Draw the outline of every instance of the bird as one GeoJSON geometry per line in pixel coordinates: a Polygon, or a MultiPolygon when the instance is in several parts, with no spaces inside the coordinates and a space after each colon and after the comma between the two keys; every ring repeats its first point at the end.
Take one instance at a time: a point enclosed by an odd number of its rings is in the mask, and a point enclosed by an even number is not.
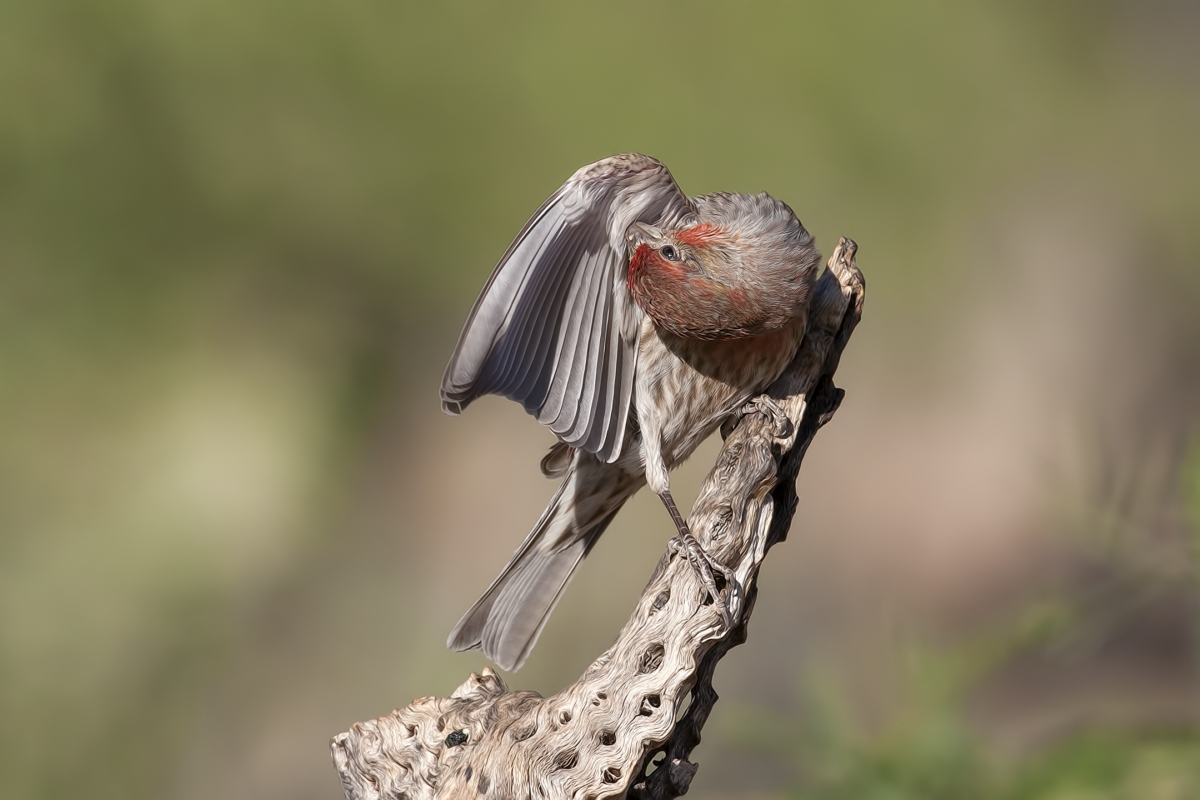
{"type": "Polygon", "coordinates": [[[780,375],[801,345],[820,257],[813,238],[788,205],[766,194],[717,193],[691,197],[684,194],[664,164],[648,155],[630,153],[609,157],[578,169],[529,219],[492,272],[470,312],[443,378],[440,393],[443,411],[457,415],[478,397],[492,393],[516,401],[559,439],[541,462],[541,472],[562,482],[541,517],[494,582],[458,622],[446,642],[451,650],[479,649],[502,669],[514,671],[523,665],[572,576],[625,502],[645,485],[660,497],[676,527],[671,547],[687,556],[716,602],[715,570],[730,578],[729,570],[706,554],[690,532],[671,495],[669,472],[780,375]]]}

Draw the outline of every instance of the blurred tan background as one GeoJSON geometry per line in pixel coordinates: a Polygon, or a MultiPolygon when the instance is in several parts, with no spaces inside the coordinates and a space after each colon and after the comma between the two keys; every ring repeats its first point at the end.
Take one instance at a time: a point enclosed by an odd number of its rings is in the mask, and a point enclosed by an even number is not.
{"type": "MultiPolygon", "coordinates": [[[[436,383],[476,292],[525,219],[576,167],[616,152],[644,151],[666,161],[687,193],[766,190],[791,204],[827,254],[840,234],[855,237],[871,290],[865,316],[837,376],[848,398],[808,455],[795,528],[767,564],[749,642],[723,662],[692,793],[699,798],[1192,798],[1200,796],[1197,551],[1200,492],[1200,11],[1190,2],[634,3],[588,8],[568,4],[15,0],[0,7],[0,796],[8,798],[340,798],[326,743],[333,734],[425,694],[448,694],[484,659],[443,650],[446,633],[508,558],[554,490],[536,467],[552,437],[509,402],[484,399],[458,419],[439,412],[436,383]]],[[[570,681],[613,640],[672,529],[653,498],[636,498],[577,578],[513,686],[551,693],[570,681]]],[[[675,478],[688,503],[716,450],[711,442],[675,478]]]]}

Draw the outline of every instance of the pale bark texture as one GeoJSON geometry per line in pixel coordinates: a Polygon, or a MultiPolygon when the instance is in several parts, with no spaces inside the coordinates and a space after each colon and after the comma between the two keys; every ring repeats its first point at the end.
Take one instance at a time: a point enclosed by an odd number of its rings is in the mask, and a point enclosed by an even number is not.
{"type": "Polygon", "coordinates": [[[734,572],[736,584],[723,590],[735,624],[730,629],[685,557],[666,551],[616,643],[593,663],[576,683],[551,698],[509,689],[489,667],[473,675],[448,698],[425,697],[380,719],[356,724],[332,740],[331,749],[348,800],[421,800],[436,798],[674,798],[686,792],[698,766],[688,760],[717,697],[711,683],[717,663],[730,648],[746,640],[746,627],[756,599],[758,570],[769,547],[786,538],[797,503],[795,481],[804,455],[818,429],[831,418],[844,394],[831,381],[844,347],[860,318],[866,287],[855,262],[856,243],[843,237],[816,286],[808,329],[799,352],[782,376],[723,430],[726,440],[692,510],[688,523],[705,550],[734,572]]]}

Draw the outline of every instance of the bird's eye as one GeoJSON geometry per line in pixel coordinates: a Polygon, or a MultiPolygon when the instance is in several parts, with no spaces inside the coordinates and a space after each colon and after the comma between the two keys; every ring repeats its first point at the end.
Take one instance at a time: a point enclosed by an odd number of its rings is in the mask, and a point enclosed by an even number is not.
{"type": "Polygon", "coordinates": [[[663,246],[660,251],[661,255],[668,260],[674,262],[679,260],[679,253],[672,245],[663,246]]]}

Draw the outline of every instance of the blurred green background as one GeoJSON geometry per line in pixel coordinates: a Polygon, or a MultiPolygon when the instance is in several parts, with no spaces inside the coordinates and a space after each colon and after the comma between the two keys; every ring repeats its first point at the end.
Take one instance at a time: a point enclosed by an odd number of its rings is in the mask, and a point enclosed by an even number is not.
{"type": "MultiPolygon", "coordinates": [[[[855,237],[872,294],[838,376],[848,398],[808,455],[794,533],[767,563],[749,642],[723,662],[692,794],[710,798],[1200,798],[1197,556],[1200,533],[1200,10],[1187,1],[568,4],[11,0],[0,6],[0,796],[8,798],[340,798],[327,747],[330,736],[421,695],[450,693],[483,658],[443,650],[444,635],[511,554],[553,491],[536,468],[551,436],[509,402],[484,400],[459,419],[440,415],[436,383],[475,293],[526,217],[578,166],[620,151],[644,151],[666,161],[687,193],[766,190],[791,204],[827,254],[839,235],[855,237]]],[[[657,503],[639,496],[588,561],[513,686],[553,693],[611,643],[671,532],[657,503]]],[[[675,479],[688,502],[716,451],[710,442],[675,479]]]]}

